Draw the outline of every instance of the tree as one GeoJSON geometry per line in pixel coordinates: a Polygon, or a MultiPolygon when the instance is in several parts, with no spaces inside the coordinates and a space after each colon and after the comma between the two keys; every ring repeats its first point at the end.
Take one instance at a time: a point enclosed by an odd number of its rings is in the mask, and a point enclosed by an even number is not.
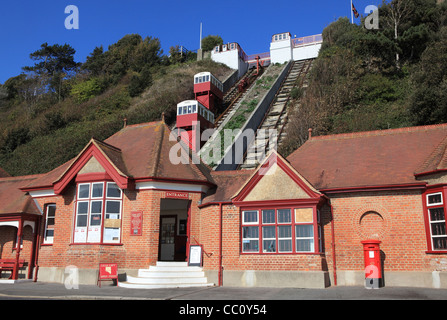
{"type": "MultiPolygon", "coordinates": [[[[410,14],[411,9],[409,0],[394,0],[387,6],[385,6],[386,13],[382,18],[388,26],[392,28],[394,32],[394,39],[397,43],[399,36],[399,29],[402,23],[407,19],[410,14]]],[[[396,67],[400,69],[400,53],[397,49],[395,53],[396,67]]]]}
{"type": "Polygon", "coordinates": [[[90,55],[91,56],[87,56],[86,61],[82,66],[81,69],[90,71],[93,76],[97,76],[103,74],[104,72],[105,57],[104,52],[102,44],[100,47],[96,47],[90,55]]]}
{"type": "Polygon", "coordinates": [[[136,73],[131,77],[130,82],[128,88],[129,96],[134,97],[140,94],[141,93],[148,87],[152,84],[152,76],[150,72],[148,67],[146,67],[142,69],[140,73],[136,73]]]}
{"type": "Polygon", "coordinates": [[[443,27],[439,33],[439,40],[430,45],[422,54],[420,63],[416,67],[412,75],[412,79],[413,89],[410,101],[410,110],[414,118],[414,123],[418,125],[425,124],[429,124],[442,123],[447,121],[447,27],[443,27]]]}
{"type": "Polygon", "coordinates": [[[48,43],[43,43],[40,49],[30,54],[30,58],[35,61],[39,61],[32,66],[27,66],[22,68],[24,71],[37,73],[36,74],[41,77],[47,77],[50,89],[58,93],[59,100],[61,96],[62,81],[65,77],[78,68],[80,64],[75,62],[74,59],[75,49],[67,44],[61,45],[57,44],[49,46],[48,43]]]}
{"type": "MultiPolygon", "coordinates": [[[[140,74],[145,68],[149,68],[161,64],[161,60],[162,51],[160,42],[158,38],[147,37],[143,39],[139,34],[129,34],[120,39],[116,43],[109,46],[107,51],[104,52],[103,47],[96,47],[92,53],[87,57],[86,61],[82,67],[83,70],[88,70],[93,77],[100,76],[106,79],[108,83],[117,83],[127,72],[140,74]]],[[[147,76],[147,71],[145,71],[145,76],[147,76]]]]}
{"type": "Polygon", "coordinates": [[[215,47],[223,44],[223,40],[220,36],[216,35],[208,35],[207,37],[203,38],[201,42],[202,46],[201,46],[203,51],[211,51],[215,47]]]}

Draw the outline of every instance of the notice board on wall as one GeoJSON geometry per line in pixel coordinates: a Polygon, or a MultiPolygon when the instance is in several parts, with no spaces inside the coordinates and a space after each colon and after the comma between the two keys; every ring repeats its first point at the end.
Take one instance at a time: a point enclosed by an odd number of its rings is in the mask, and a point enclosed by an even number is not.
{"type": "Polygon", "coordinates": [[[188,261],[188,265],[191,266],[202,266],[202,246],[200,245],[191,245],[189,249],[188,261]]]}

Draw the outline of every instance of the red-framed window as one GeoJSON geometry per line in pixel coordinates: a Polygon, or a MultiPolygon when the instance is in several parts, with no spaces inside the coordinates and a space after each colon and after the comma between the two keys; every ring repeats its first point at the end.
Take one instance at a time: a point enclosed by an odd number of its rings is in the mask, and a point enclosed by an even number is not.
{"type": "Polygon", "coordinates": [[[122,199],[122,190],[113,182],[103,182],[78,183],[77,188],[75,207],[75,214],[73,243],[91,244],[104,243],[120,243],[121,235],[122,199]]]}
{"type": "Polygon", "coordinates": [[[53,244],[54,236],[54,231],[56,212],[56,204],[48,204],[46,205],[45,214],[45,225],[43,243],[45,245],[53,244]]]}
{"type": "Polygon", "coordinates": [[[306,208],[299,208],[290,207],[286,208],[277,208],[245,209],[241,211],[241,253],[274,254],[307,253],[318,253],[321,249],[321,228],[319,224],[319,211],[312,207],[306,208]]]}
{"type": "Polygon", "coordinates": [[[447,234],[445,212],[446,212],[445,205],[445,199],[443,189],[434,189],[426,192],[423,197],[424,207],[426,211],[427,233],[428,247],[429,251],[443,251],[447,253],[447,234]]]}

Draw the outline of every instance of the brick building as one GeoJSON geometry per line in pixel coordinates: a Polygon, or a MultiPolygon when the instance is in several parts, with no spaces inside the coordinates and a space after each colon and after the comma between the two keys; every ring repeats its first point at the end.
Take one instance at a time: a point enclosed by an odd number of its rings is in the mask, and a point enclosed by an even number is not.
{"type": "Polygon", "coordinates": [[[445,276],[447,245],[447,236],[444,217],[445,207],[447,125],[439,125],[313,137],[286,159],[274,152],[255,170],[214,171],[181,148],[163,121],[125,127],[105,141],[91,140],[78,156],[48,173],[22,177],[11,177],[0,171],[0,260],[24,260],[24,265],[13,277],[37,278],[42,281],[64,282],[66,266],[79,267],[81,283],[96,283],[99,263],[117,263],[120,274],[134,275],[141,269],[154,265],[159,261],[187,261],[190,246],[200,244],[203,249],[203,268],[209,280],[217,285],[238,286],[282,286],[323,288],[334,285],[363,285],[365,274],[363,240],[379,240],[384,285],[447,287],[445,276]]]}

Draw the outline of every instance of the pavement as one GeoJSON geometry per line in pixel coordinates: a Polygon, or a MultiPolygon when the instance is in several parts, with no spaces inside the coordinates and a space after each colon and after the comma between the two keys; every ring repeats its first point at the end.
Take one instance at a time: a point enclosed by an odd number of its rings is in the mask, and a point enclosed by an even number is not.
{"type": "Polygon", "coordinates": [[[313,300],[447,300],[447,289],[418,288],[402,287],[384,287],[377,289],[369,289],[359,286],[348,287],[344,286],[336,286],[323,289],[277,288],[263,288],[227,287],[185,288],[153,289],[133,289],[118,287],[109,282],[103,282],[101,287],[93,285],[79,285],[78,288],[67,289],[64,284],[40,282],[21,282],[13,284],[0,284],[0,300],[123,300],[160,300],[219,301],[250,301],[313,300]]]}
{"type": "Polygon", "coordinates": [[[401,318],[412,317],[424,307],[414,301],[447,300],[447,289],[439,289],[398,287],[385,287],[378,289],[367,289],[363,287],[349,287],[337,286],[324,289],[276,288],[209,287],[205,288],[143,289],[128,289],[105,283],[100,287],[92,285],[81,285],[77,288],[67,289],[63,284],[49,283],[39,282],[24,282],[13,284],[0,284],[0,305],[17,311],[21,318],[28,316],[35,317],[38,313],[53,307],[56,303],[62,305],[57,310],[58,315],[69,314],[88,314],[89,318],[97,316],[103,318],[115,318],[121,314],[131,317],[150,317],[161,315],[166,319],[193,319],[198,318],[221,319],[244,318],[280,319],[288,317],[300,310],[317,311],[318,315],[344,316],[349,315],[359,316],[362,309],[367,317],[376,318],[386,310],[386,316],[401,318]],[[386,309],[378,301],[392,300],[386,309]],[[411,301],[403,306],[396,300],[404,300],[411,301]],[[87,309],[73,304],[90,304],[87,309]],[[329,304],[329,299],[336,302],[329,304]]]}

